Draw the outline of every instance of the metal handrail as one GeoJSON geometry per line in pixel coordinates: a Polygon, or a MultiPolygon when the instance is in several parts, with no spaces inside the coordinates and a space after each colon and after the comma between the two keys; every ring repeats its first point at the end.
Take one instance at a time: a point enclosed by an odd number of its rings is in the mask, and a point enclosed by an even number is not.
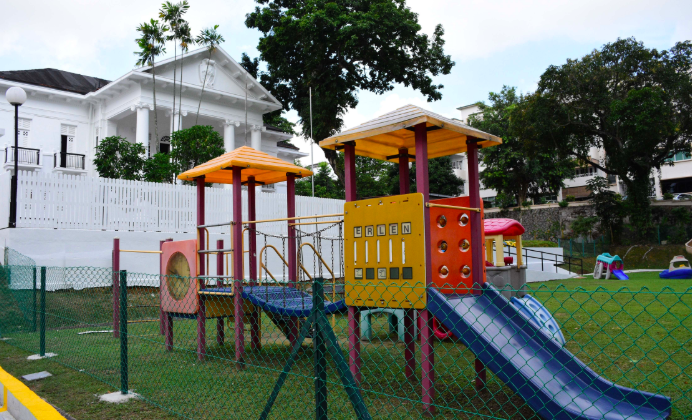
{"type": "MultiPolygon", "coordinates": [[[[532,258],[541,260],[541,271],[543,271],[545,261],[553,263],[557,274],[558,270],[558,264],[563,264],[567,263],[570,273],[572,265],[580,267],[580,275],[584,275],[583,260],[579,258],[542,251],[532,249],[523,247],[524,255],[524,262],[526,263],[529,257],[528,252],[540,253],[540,257],[532,256],[530,257],[532,258]],[[555,257],[554,261],[549,257],[544,259],[544,255],[552,256],[555,257]],[[562,261],[558,261],[558,257],[562,257],[562,261]]],[[[505,244],[508,250],[507,255],[517,255],[515,247],[505,244]],[[514,253],[512,253],[512,248],[514,248],[514,253]]]]}
{"type": "MultiPolygon", "coordinates": [[[[40,165],[40,149],[29,148],[23,147],[18,147],[18,163],[33,164],[40,165]],[[35,152],[35,163],[32,161],[31,157],[34,153],[21,153],[24,151],[35,152]]],[[[14,151],[13,153],[14,146],[9,146],[5,148],[5,163],[14,162],[14,151]]]]}
{"type": "Polygon", "coordinates": [[[80,154],[65,152],[55,152],[54,155],[54,168],[79,169],[85,170],[85,160],[86,156],[84,154],[80,154]],[[82,159],[76,159],[77,164],[70,164],[68,158],[74,156],[82,159]],[[62,159],[63,155],[65,158],[65,163],[63,167],[62,163],[62,159]],[[60,155],[60,162],[59,164],[58,157],[60,155]]]}

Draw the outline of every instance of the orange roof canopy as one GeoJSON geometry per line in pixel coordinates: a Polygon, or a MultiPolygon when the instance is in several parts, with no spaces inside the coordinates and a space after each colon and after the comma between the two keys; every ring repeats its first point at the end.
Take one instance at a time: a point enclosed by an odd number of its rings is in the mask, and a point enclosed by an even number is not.
{"type": "Polygon", "coordinates": [[[250,176],[254,176],[256,184],[265,185],[286,181],[288,173],[295,174],[297,178],[309,176],[313,174],[310,170],[292,164],[270,155],[247,146],[243,146],[206,162],[178,175],[178,179],[190,181],[201,176],[205,176],[205,182],[228,184],[233,184],[232,170],[233,166],[242,167],[241,182],[245,184],[250,176]]]}
{"type": "Polygon", "coordinates": [[[406,105],[391,112],[323,140],[319,143],[322,148],[334,150],[338,150],[343,143],[355,142],[355,154],[385,161],[398,162],[399,149],[406,148],[408,155],[415,156],[415,138],[414,127],[418,124],[425,123],[427,128],[428,159],[465,152],[467,148],[466,141],[470,139],[477,139],[479,147],[484,148],[498,145],[502,143],[502,139],[466,125],[458,120],[453,120],[413,105],[406,105]]]}

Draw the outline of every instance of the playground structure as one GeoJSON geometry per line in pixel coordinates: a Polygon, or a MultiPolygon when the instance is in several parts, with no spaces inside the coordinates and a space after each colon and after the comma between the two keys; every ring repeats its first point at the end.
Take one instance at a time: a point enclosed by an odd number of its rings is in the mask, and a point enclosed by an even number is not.
{"type": "Polygon", "coordinates": [[[599,279],[603,276],[607,281],[613,275],[620,280],[629,280],[629,277],[624,272],[624,263],[618,255],[612,256],[608,253],[603,253],[597,257],[593,275],[594,279],[599,279]]]}
{"type": "Polygon", "coordinates": [[[659,273],[659,277],[667,279],[692,279],[692,269],[688,260],[682,255],[675,256],[670,262],[669,268],[659,273]]]}
{"type": "MultiPolygon", "coordinates": [[[[320,263],[336,282],[337,277],[315,247],[298,243],[298,227],[304,224],[343,225],[343,256],[344,300],[335,300],[337,285],[332,283],[331,301],[324,301],[324,315],[348,310],[348,382],[357,385],[361,382],[361,314],[366,311],[390,310],[397,316],[397,330],[403,332],[405,374],[410,380],[420,371],[422,411],[432,416],[435,411],[435,373],[434,337],[440,332],[457,338],[475,354],[476,389],[485,387],[487,367],[544,418],[660,418],[669,417],[671,404],[667,397],[624,388],[603,380],[566,350],[555,334],[561,332],[549,313],[538,314],[541,308],[530,305],[525,296],[513,295],[524,300],[524,304],[512,303],[489,283],[486,265],[495,244],[497,269],[524,274],[520,251],[523,226],[507,219],[483,227],[483,209],[479,193],[478,148],[501,145],[501,139],[421,109],[410,105],[320,142],[321,147],[344,152],[346,199],[343,214],[295,217],[295,179],[311,172],[244,146],[181,174],[180,179],[197,183],[197,240],[162,243],[161,255],[161,292],[162,330],[166,337],[166,350],[173,350],[173,319],[195,319],[197,323],[197,354],[200,361],[206,354],[206,318],[217,318],[217,342],[223,343],[224,319],[233,319],[235,334],[235,360],[242,369],[245,350],[244,324],[249,322],[251,351],[261,351],[260,309],[265,311],[287,337],[294,354],[310,329],[314,321],[313,295],[301,289],[299,274],[314,278],[301,262],[302,249],[311,247],[320,263]],[[428,158],[467,152],[469,164],[469,197],[429,200],[428,158]],[[399,164],[400,195],[357,201],[355,167],[356,154],[399,164]],[[255,221],[254,186],[283,181],[287,183],[287,218],[255,221]],[[233,184],[233,221],[219,224],[204,224],[204,182],[233,184]],[[286,223],[287,253],[280,253],[276,247],[266,245],[257,253],[258,223],[286,223]],[[230,248],[218,240],[216,249],[208,248],[209,227],[231,226],[230,248]],[[266,260],[270,251],[279,256],[287,270],[287,278],[278,278],[267,270],[266,260]],[[517,266],[506,266],[502,248],[504,239],[517,241],[517,266]],[[242,219],[241,185],[248,185],[248,220],[242,219]],[[410,194],[409,162],[415,159],[417,193],[410,194]],[[210,254],[217,257],[217,275],[208,275],[210,254]],[[248,253],[249,279],[245,278],[244,253],[248,253]],[[419,338],[420,360],[416,361],[416,342],[419,338]],[[244,231],[248,233],[247,252],[243,243],[244,231]],[[328,219],[338,220],[306,222],[302,219],[328,219]],[[272,281],[261,278],[262,270],[272,281]]],[[[521,279],[504,278],[502,285],[521,285],[521,279]]],[[[359,419],[364,409],[355,405],[359,419]]]]}

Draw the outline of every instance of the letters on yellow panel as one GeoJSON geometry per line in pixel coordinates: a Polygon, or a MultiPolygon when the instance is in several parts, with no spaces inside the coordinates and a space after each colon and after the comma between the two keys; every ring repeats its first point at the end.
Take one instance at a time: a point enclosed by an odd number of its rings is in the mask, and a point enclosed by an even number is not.
{"type": "Polygon", "coordinates": [[[424,309],[426,304],[425,243],[424,201],[422,194],[418,193],[357,201],[345,203],[344,208],[346,291],[346,305],[353,306],[424,309]]]}

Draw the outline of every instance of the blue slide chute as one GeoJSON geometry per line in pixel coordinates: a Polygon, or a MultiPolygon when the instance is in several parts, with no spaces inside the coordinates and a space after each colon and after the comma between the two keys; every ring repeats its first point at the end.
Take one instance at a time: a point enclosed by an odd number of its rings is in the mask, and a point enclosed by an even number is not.
{"type": "Polygon", "coordinates": [[[567,350],[559,345],[536,325],[523,316],[493,287],[486,283],[481,295],[445,295],[434,289],[428,289],[428,308],[434,317],[441,321],[451,331],[498,377],[525,400],[537,412],[545,419],[667,419],[671,414],[671,400],[667,397],[616,385],[600,377],[567,350]]]}

